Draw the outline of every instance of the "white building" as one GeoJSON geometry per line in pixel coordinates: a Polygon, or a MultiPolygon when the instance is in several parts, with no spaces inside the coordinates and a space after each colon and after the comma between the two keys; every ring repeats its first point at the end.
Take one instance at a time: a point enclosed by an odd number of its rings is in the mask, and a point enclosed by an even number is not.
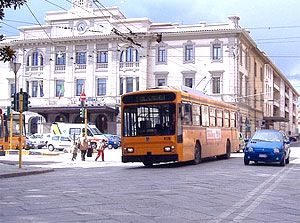
{"type": "MultiPolygon", "coordinates": [[[[286,78],[258,48],[248,32],[239,26],[239,17],[233,16],[228,18],[228,22],[220,24],[210,24],[202,23],[190,25],[182,25],[170,23],[154,23],[147,18],[127,18],[115,7],[101,9],[92,4],[93,0],[74,0],[73,7],[68,11],[47,12],[45,19],[45,25],[20,27],[20,36],[6,41],[18,52],[16,62],[21,63],[21,67],[18,73],[17,89],[22,88],[30,94],[31,107],[30,111],[40,114],[48,123],[56,121],[77,122],[83,121],[79,116],[80,94],[84,91],[88,98],[89,121],[94,123],[104,132],[117,133],[119,120],[118,116],[118,108],[120,101],[120,95],[126,92],[134,91],[162,85],[180,86],[185,85],[222,99],[238,106],[240,110],[240,130],[250,135],[257,129],[265,125],[280,129],[295,134],[297,123],[296,119],[297,115],[296,102],[299,95],[286,78]],[[269,118],[276,116],[276,120],[269,118]]],[[[11,96],[14,91],[14,73],[9,70],[9,65],[1,64],[1,88],[3,92],[0,97],[0,106],[4,107],[10,105],[11,96]]],[[[34,132],[35,128],[30,122],[29,132],[34,132]]]]}

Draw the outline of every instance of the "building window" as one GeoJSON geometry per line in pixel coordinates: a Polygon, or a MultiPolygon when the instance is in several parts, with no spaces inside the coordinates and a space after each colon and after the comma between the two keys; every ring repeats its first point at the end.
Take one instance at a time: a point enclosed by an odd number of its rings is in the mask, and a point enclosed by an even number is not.
{"type": "Polygon", "coordinates": [[[192,88],[193,88],[193,78],[185,78],[185,86],[192,88]]]}
{"type": "Polygon", "coordinates": [[[194,45],[190,44],[188,44],[184,46],[184,62],[194,62],[194,45]]]}
{"type": "Polygon", "coordinates": [[[166,86],[167,85],[167,81],[166,77],[158,77],[156,80],[156,86],[166,86]]]}
{"type": "Polygon", "coordinates": [[[86,52],[76,52],[76,64],[86,64],[86,52]]]}
{"type": "Polygon", "coordinates": [[[31,97],[37,97],[38,89],[38,81],[32,81],[32,86],[31,91],[32,89],[31,97]]]}
{"type": "Polygon", "coordinates": [[[97,96],[107,95],[106,94],[106,78],[98,78],[97,81],[97,96]]]}
{"type": "Polygon", "coordinates": [[[133,48],[130,47],[126,49],[126,62],[133,62],[133,48]]]}
{"type": "Polygon", "coordinates": [[[56,80],[56,91],[55,96],[61,98],[59,97],[64,97],[64,82],[66,81],[62,80],[56,80]]]}
{"type": "Polygon", "coordinates": [[[154,73],[155,77],[155,86],[167,86],[168,82],[167,84],[167,80],[168,72],[157,72],[159,73],[154,73]]]}
{"type": "Polygon", "coordinates": [[[167,60],[167,52],[166,47],[162,46],[160,46],[159,48],[158,46],[157,53],[157,63],[164,64],[166,64],[167,60]]]}
{"type": "Polygon", "coordinates": [[[220,41],[216,41],[212,43],[211,46],[211,56],[212,60],[218,62],[222,62],[222,43],[220,41]]]}
{"type": "Polygon", "coordinates": [[[84,93],[85,80],[83,79],[77,79],[76,82],[76,96],[80,96],[83,91],[84,93]]]}
{"type": "Polygon", "coordinates": [[[126,92],[128,93],[129,92],[133,92],[133,78],[131,77],[126,77],[126,92]]]}
{"type": "Polygon", "coordinates": [[[57,55],[56,56],[55,65],[66,65],[66,53],[63,53],[59,52],[55,54],[57,55]]]}
{"type": "Polygon", "coordinates": [[[123,93],[124,88],[123,83],[123,77],[121,77],[120,80],[120,95],[124,94],[123,93]]]}
{"type": "Polygon", "coordinates": [[[30,93],[29,92],[29,88],[30,90],[29,85],[29,81],[26,81],[26,92],[30,93]]]}
{"type": "Polygon", "coordinates": [[[43,66],[44,60],[43,55],[37,51],[34,52],[30,55],[27,56],[26,66],[43,66]]]}
{"type": "Polygon", "coordinates": [[[12,83],[10,85],[10,94],[12,98],[15,92],[15,85],[16,84],[12,83]]]}
{"type": "Polygon", "coordinates": [[[220,94],[221,92],[220,93],[221,83],[221,77],[212,77],[212,93],[215,94],[220,94]]]}
{"type": "Polygon", "coordinates": [[[39,83],[40,97],[43,97],[44,96],[43,87],[43,81],[40,81],[39,83]]]}
{"type": "Polygon", "coordinates": [[[100,51],[98,52],[97,53],[97,63],[108,63],[108,51],[100,51]]]}
{"type": "Polygon", "coordinates": [[[139,77],[136,77],[136,91],[139,91],[139,77]]]}

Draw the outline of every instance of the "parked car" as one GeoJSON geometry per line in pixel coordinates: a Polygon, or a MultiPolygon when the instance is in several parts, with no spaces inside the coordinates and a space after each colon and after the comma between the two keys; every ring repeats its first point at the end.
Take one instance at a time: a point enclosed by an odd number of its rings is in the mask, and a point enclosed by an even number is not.
{"type": "Polygon", "coordinates": [[[30,135],[28,138],[28,142],[29,140],[33,146],[31,147],[35,149],[40,149],[44,147],[46,147],[46,142],[44,138],[43,139],[43,135],[39,134],[35,133],[37,134],[30,135]]]}
{"type": "Polygon", "coordinates": [[[249,166],[250,161],[254,161],[255,163],[262,162],[279,162],[281,166],[289,163],[290,151],[290,142],[285,134],[280,131],[267,129],[268,130],[260,130],[256,131],[252,138],[248,141],[244,151],[244,164],[249,166]]]}
{"type": "Polygon", "coordinates": [[[26,138],[26,148],[25,149],[27,150],[35,148],[34,147],[34,145],[32,141],[27,137],[26,138]]]}
{"type": "Polygon", "coordinates": [[[108,139],[107,144],[107,148],[109,149],[113,149],[111,148],[117,149],[119,148],[121,144],[121,140],[120,136],[111,134],[104,134],[107,139],[108,139]]]}
{"type": "Polygon", "coordinates": [[[47,144],[49,151],[59,150],[61,151],[65,150],[69,152],[73,142],[72,141],[69,136],[54,135],[48,140],[47,144]]]}

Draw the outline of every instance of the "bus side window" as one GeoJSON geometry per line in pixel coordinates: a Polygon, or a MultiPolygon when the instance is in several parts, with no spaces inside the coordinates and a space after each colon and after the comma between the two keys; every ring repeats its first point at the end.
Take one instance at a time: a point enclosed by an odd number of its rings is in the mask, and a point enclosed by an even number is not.
{"type": "Polygon", "coordinates": [[[191,125],[192,118],[190,117],[192,116],[191,111],[191,104],[183,104],[183,124],[187,125],[191,125]]]}

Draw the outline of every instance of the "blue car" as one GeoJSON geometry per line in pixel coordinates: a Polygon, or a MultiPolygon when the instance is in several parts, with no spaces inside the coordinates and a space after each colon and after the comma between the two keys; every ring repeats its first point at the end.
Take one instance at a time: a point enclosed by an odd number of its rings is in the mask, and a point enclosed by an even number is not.
{"type": "Polygon", "coordinates": [[[286,136],[281,131],[275,130],[265,129],[267,130],[260,130],[256,131],[252,138],[248,141],[246,146],[244,150],[244,164],[249,166],[250,161],[254,161],[255,163],[262,162],[278,162],[282,166],[289,163],[290,151],[290,142],[286,136]]]}
{"type": "Polygon", "coordinates": [[[104,134],[107,138],[108,139],[107,144],[107,148],[110,149],[115,148],[113,149],[118,149],[120,147],[121,143],[121,139],[118,135],[108,134],[104,134]]]}

